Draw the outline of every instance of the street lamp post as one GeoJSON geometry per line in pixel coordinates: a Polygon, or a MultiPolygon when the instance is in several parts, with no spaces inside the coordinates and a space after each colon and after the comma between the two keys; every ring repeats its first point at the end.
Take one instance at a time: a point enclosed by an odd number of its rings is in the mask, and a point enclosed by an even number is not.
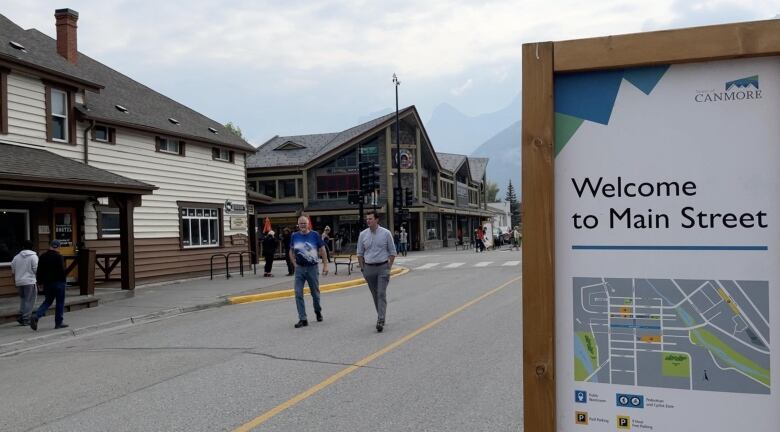
{"type": "Polygon", "coordinates": [[[396,156],[397,170],[397,185],[399,202],[394,202],[394,205],[398,219],[395,224],[395,228],[399,230],[401,225],[400,220],[402,217],[401,210],[403,207],[403,197],[401,177],[401,164],[400,131],[399,115],[398,92],[398,88],[401,83],[398,79],[395,73],[393,75],[393,81],[395,85],[396,113],[396,120],[395,124],[396,128],[396,146],[397,152],[396,156]]]}

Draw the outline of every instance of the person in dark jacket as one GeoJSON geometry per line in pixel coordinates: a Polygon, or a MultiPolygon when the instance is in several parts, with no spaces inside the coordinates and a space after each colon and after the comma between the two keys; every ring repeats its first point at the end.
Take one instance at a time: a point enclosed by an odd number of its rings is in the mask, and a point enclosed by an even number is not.
{"type": "Polygon", "coordinates": [[[263,255],[265,260],[264,273],[264,277],[273,277],[272,270],[274,256],[276,251],[277,243],[274,231],[269,231],[265,237],[262,242],[262,247],[263,255]]]}
{"type": "Polygon", "coordinates": [[[63,323],[64,308],[66,281],[66,277],[63,256],[59,253],[60,243],[58,240],[51,241],[49,250],[42,255],[39,259],[36,275],[37,283],[44,285],[45,300],[30,318],[30,327],[37,332],[38,324],[38,320],[45,315],[47,310],[56,299],[55,318],[55,329],[65,328],[69,326],[63,323]]]}
{"type": "Polygon", "coordinates": [[[289,228],[284,228],[283,230],[281,239],[283,251],[285,256],[285,260],[287,265],[288,272],[287,276],[294,276],[294,267],[289,255],[291,238],[292,234],[289,228]]]}

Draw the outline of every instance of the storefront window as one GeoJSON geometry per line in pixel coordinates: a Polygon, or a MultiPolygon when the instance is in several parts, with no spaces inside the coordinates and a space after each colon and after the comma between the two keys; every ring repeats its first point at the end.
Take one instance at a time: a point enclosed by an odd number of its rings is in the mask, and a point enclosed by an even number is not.
{"type": "Polygon", "coordinates": [[[9,263],[20,250],[22,241],[29,240],[29,214],[27,210],[11,209],[0,209],[0,263],[9,263]]]}
{"type": "Polygon", "coordinates": [[[437,240],[441,239],[440,232],[440,226],[439,219],[438,215],[431,215],[426,217],[425,223],[426,225],[426,240],[437,240]]]}
{"type": "Polygon", "coordinates": [[[219,246],[220,238],[219,219],[220,221],[220,210],[215,208],[180,208],[182,245],[184,248],[203,247],[209,246],[214,247],[219,246]]]}

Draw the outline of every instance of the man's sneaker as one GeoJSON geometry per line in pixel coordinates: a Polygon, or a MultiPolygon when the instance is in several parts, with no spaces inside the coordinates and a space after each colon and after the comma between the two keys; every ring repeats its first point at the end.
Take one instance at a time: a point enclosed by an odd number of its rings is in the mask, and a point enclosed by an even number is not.
{"type": "Polygon", "coordinates": [[[37,331],[38,327],[38,318],[36,315],[32,315],[30,320],[30,324],[29,324],[32,330],[37,331]]]}
{"type": "Polygon", "coordinates": [[[376,328],[377,332],[381,333],[383,331],[384,323],[383,321],[378,321],[376,325],[376,328]]]}
{"type": "Polygon", "coordinates": [[[68,326],[70,325],[62,323],[60,324],[55,326],[55,329],[58,329],[70,327],[68,326]]]}
{"type": "Polygon", "coordinates": [[[323,321],[323,317],[321,313],[322,312],[316,312],[316,319],[318,322],[322,322],[323,321]]]}
{"type": "Polygon", "coordinates": [[[300,328],[303,327],[308,326],[308,321],[306,320],[301,320],[293,326],[296,328],[300,328]]]}

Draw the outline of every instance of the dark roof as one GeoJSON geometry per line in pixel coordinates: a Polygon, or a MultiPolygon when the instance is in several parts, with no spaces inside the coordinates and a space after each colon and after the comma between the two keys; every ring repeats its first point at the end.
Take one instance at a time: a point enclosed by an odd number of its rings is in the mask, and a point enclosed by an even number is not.
{"type": "Polygon", "coordinates": [[[465,161],[466,157],[465,155],[453,154],[450,153],[436,152],[443,169],[455,173],[464,161],[465,161]]]}
{"type": "Polygon", "coordinates": [[[77,185],[81,188],[86,187],[98,187],[102,190],[114,188],[123,191],[133,190],[137,193],[148,193],[157,188],[152,185],[115,174],[111,172],[84,164],[42,149],[0,143],[0,152],[3,156],[0,160],[0,181],[7,180],[28,180],[32,182],[44,182],[59,183],[63,188],[73,185],[77,185]]]}
{"type": "Polygon", "coordinates": [[[480,182],[485,174],[486,168],[489,160],[488,158],[476,157],[468,156],[469,167],[471,175],[473,181],[480,182]]]}
{"type": "Polygon", "coordinates": [[[173,100],[79,52],[76,66],[71,64],[57,53],[55,40],[35,29],[24,30],[0,14],[0,56],[13,54],[15,60],[26,61],[44,68],[53,69],[67,75],[103,86],[99,93],[86,93],[86,106],[79,107],[82,114],[90,118],[128,126],[150,129],[157,133],[169,134],[220,145],[246,151],[254,151],[254,147],[239,137],[231,133],[219,123],[173,100]],[[10,47],[10,41],[15,41],[25,46],[27,54],[10,47]],[[128,111],[124,113],[116,109],[116,104],[125,107],[128,111]],[[179,124],[170,123],[169,118],[177,119],[179,124]],[[208,129],[213,128],[219,133],[215,134],[208,129]]]}
{"type": "MultiPolygon", "coordinates": [[[[70,63],[63,57],[56,53],[56,42],[53,49],[47,46],[41,46],[40,36],[34,34],[29,30],[24,30],[4,16],[0,14],[0,58],[23,64],[27,66],[45,70],[53,74],[71,78],[78,82],[96,87],[100,85],[94,82],[91,77],[77,66],[70,63]],[[22,51],[11,46],[11,41],[22,45],[26,49],[22,51]]],[[[48,36],[42,35],[52,41],[48,36]]]]}
{"type": "MultiPolygon", "coordinates": [[[[369,121],[341,132],[309,135],[275,137],[258,147],[256,153],[247,158],[247,168],[293,167],[305,165],[320,156],[346,143],[386,122],[394,121],[395,112],[369,121]],[[305,148],[284,150],[275,150],[289,141],[305,148]]],[[[402,117],[409,110],[415,110],[414,105],[403,109],[399,113],[402,117]]]]}

